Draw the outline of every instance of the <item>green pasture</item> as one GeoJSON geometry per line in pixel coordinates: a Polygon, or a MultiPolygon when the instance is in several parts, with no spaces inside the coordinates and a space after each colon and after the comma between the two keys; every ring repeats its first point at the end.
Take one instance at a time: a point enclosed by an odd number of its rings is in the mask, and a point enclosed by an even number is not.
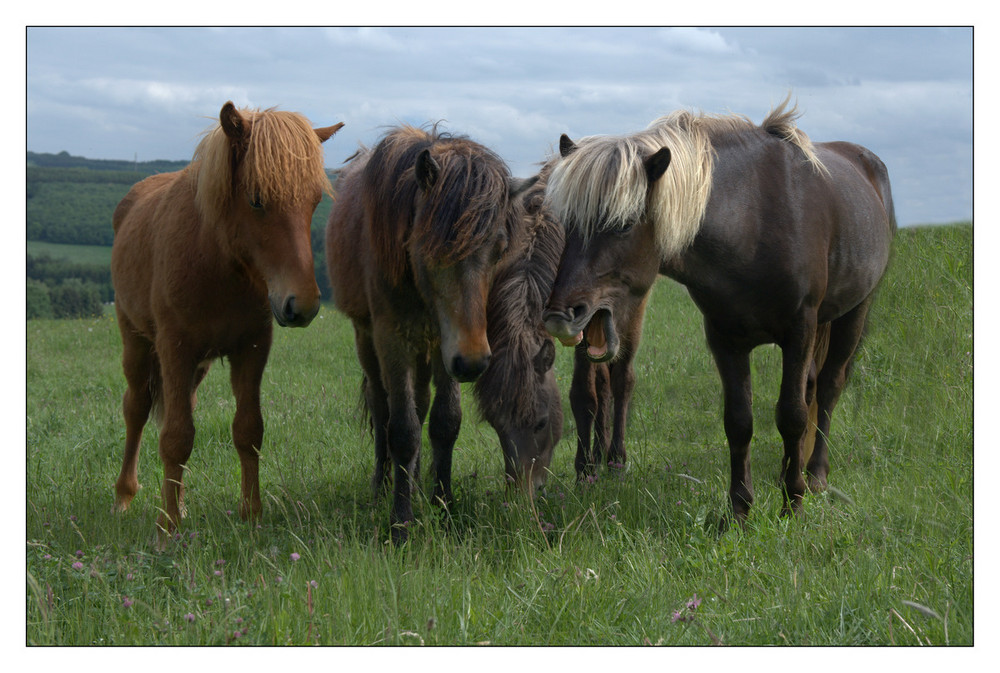
{"type": "MultiPolygon", "coordinates": [[[[359,412],[360,375],[349,322],[327,306],[307,330],[278,330],[262,391],[266,430],[260,470],[265,516],[253,527],[238,517],[239,468],[229,429],[234,409],[226,363],[217,363],[199,391],[196,441],[186,478],[188,516],[171,548],[158,554],[153,545],[161,473],[153,424],[147,428],[140,467],[141,491],[126,514],[111,514],[112,492],[124,441],[119,336],[114,318],[26,323],[26,637],[28,645],[797,645],[973,645],[973,228],[965,225],[901,230],[850,381],[833,420],[829,492],[807,497],[801,517],[779,519],[781,440],[773,424],[781,351],[764,346],[753,354],[755,434],[752,451],[756,501],[746,526],[718,535],[718,520],[727,508],[728,462],[718,377],[704,343],[699,313],[681,286],[662,278],[655,287],[636,364],[637,382],[627,438],[628,470],[577,485],[573,469],[576,436],[569,408],[546,489],[533,502],[505,488],[499,444],[490,426],[478,420],[470,386],[463,386],[465,417],[454,462],[456,504],[449,518],[421,499],[410,541],[398,549],[389,544],[388,507],[374,504],[369,484],[374,452],[359,412]]],[[[571,349],[560,349],[556,365],[565,401],[572,366],[571,349]]]]}

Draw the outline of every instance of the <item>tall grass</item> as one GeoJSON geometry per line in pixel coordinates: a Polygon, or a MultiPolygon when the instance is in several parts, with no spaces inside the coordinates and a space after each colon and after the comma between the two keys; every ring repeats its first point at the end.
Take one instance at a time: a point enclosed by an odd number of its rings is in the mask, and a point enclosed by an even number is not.
{"type": "MultiPolygon", "coordinates": [[[[780,351],[764,346],[753,354],[755,430],[752,452],[757,501],[745,528],[717,535],[717,522],[727,506],[728,454],[722,425],[720,384],[702,337],[700,315],[681,287],[665,279],[656,284],[636,365],[638,378],[627,438],[629,471],[579,486],[573,474],[574,430],[569,412],[546,489],[533,503],[505,488],[497,436],[478,419],[467,387],[465,419],[455,454],[455,507],[449,520],[420,499],[413,534],[401,549],[389,545],[388,510],[371,502],[372,445],[358,413],[360,375],[349,322],[328,307],[306,330],[279,330],[263,385],[266,430],[260,471],[266,513],[257,527],[238,518],[238,462],[228,430],[234,409],[225,363],[217,363],[200,389],[195,447],[186,477],[188,516],[172,549],[156,554],[152,545],[160,478],[155,426],[148,426],[139,470],[143,488],[125,515],[111,515],[112,492],[124,440],[119,339],[114,319],[27,322],[26,620],[28,644],[369,645],[967,645],[973,642],[973,420],[972,225],[902,230],[852,376],[835,414],[831,440],[831,491],[807,497],[801,518],[778,518],[780,441],[773,415],[780,373],[780,351]]],[[[556,360],[560,386],[568,391],[572,353],[565,348],[556,360]]]]}

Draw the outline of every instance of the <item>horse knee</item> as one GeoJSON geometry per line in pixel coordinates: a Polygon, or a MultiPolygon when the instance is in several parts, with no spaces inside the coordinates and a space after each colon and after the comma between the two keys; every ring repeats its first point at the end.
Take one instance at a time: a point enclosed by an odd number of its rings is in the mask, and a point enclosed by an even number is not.
{"type": "Polygon", "coordinates": [[[808,407],[799,400],[782,400],[776,405],[775,414],[777,428],[784,439],[788,440],[800,438],[805,433],[808,422],[808,407]]]}

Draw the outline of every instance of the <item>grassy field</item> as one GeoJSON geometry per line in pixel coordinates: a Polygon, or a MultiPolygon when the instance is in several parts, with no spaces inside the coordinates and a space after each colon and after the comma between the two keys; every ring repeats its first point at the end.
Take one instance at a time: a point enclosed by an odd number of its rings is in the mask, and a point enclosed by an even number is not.
{"type": "MultiPolygon", "coordinates": [[[[871,317],[869,332],[835,416],[832,433],[830,492],[806,498],[803,517],[780,520],[779,447],[773,412],[779,379],[780,351],[764,346],[754,353],[755,398],[754,477],[757,499],[746,527],[717,535],[717,522],[727,506],[728,463],[718,378],[704,343],[699,314],[681,287],[663,278],[655,288],[636,365],[638,378],[627,439],[629,471],[579,486],[573,476],[574,430],[570,410],[546,489],[533,503],[505,490],[499,445],[491,428],[477,420],[469,387],[465,387],[466,414],[455,457],[455,511],[447,522],[426,502],[417,502],[418,524],[402,549],[388,545],[388,509],[373,504],[369,486],[374,451],[358,414],[360,372],[349,322],[327,307],[307,330],[279,330],[262,389],[266,427],[261,469],[265,511],[262,523],[252,528],[237,517],[238,461],[228,431],[234,409],[225,363],[217,363],[199,391],[196,441],[186,480],[188,513],[178,540],[165,554],[153,551],[160,473],[154,426],[148,426],[139,471],[144,487],[126,515],[111,515],[112,493],[124,440],[119,339],[114,319],[27,322],[26,638],[31,645],[731,645],[973,645],[973,231],[971,225],[903,230],[871,317]]],[[[568,391],[572,351],[561,348],[557,361],[561,387],[568,391]]]]}

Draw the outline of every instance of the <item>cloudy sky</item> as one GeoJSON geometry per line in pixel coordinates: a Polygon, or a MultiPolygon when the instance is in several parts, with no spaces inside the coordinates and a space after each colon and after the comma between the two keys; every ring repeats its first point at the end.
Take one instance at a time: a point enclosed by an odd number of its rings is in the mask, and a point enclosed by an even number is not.
{"type": "Polygon", "coordinates": [[[973,219],[973,30],[969,28],[452,28],[35,28],[26,32],[26,150],[108,159],[189,159],[200,134],[228,99],[239,105],[300,111],[317,126],[343,121],[346,125],[326,146],[326,165],[336,168],[360,143],[373,144],[389,124],[442,121],[445,128],[488,145],[506,159],[515,175],[526,176],[556,145],[559,135],[619,134],[641,129],[658,116],[682,107],[712,113],[737,112],[757,122],[790,91],[803,114],[798,124],[815,140],[851,140],[871,148],[888,165],[901,226],[973,219]]]}

